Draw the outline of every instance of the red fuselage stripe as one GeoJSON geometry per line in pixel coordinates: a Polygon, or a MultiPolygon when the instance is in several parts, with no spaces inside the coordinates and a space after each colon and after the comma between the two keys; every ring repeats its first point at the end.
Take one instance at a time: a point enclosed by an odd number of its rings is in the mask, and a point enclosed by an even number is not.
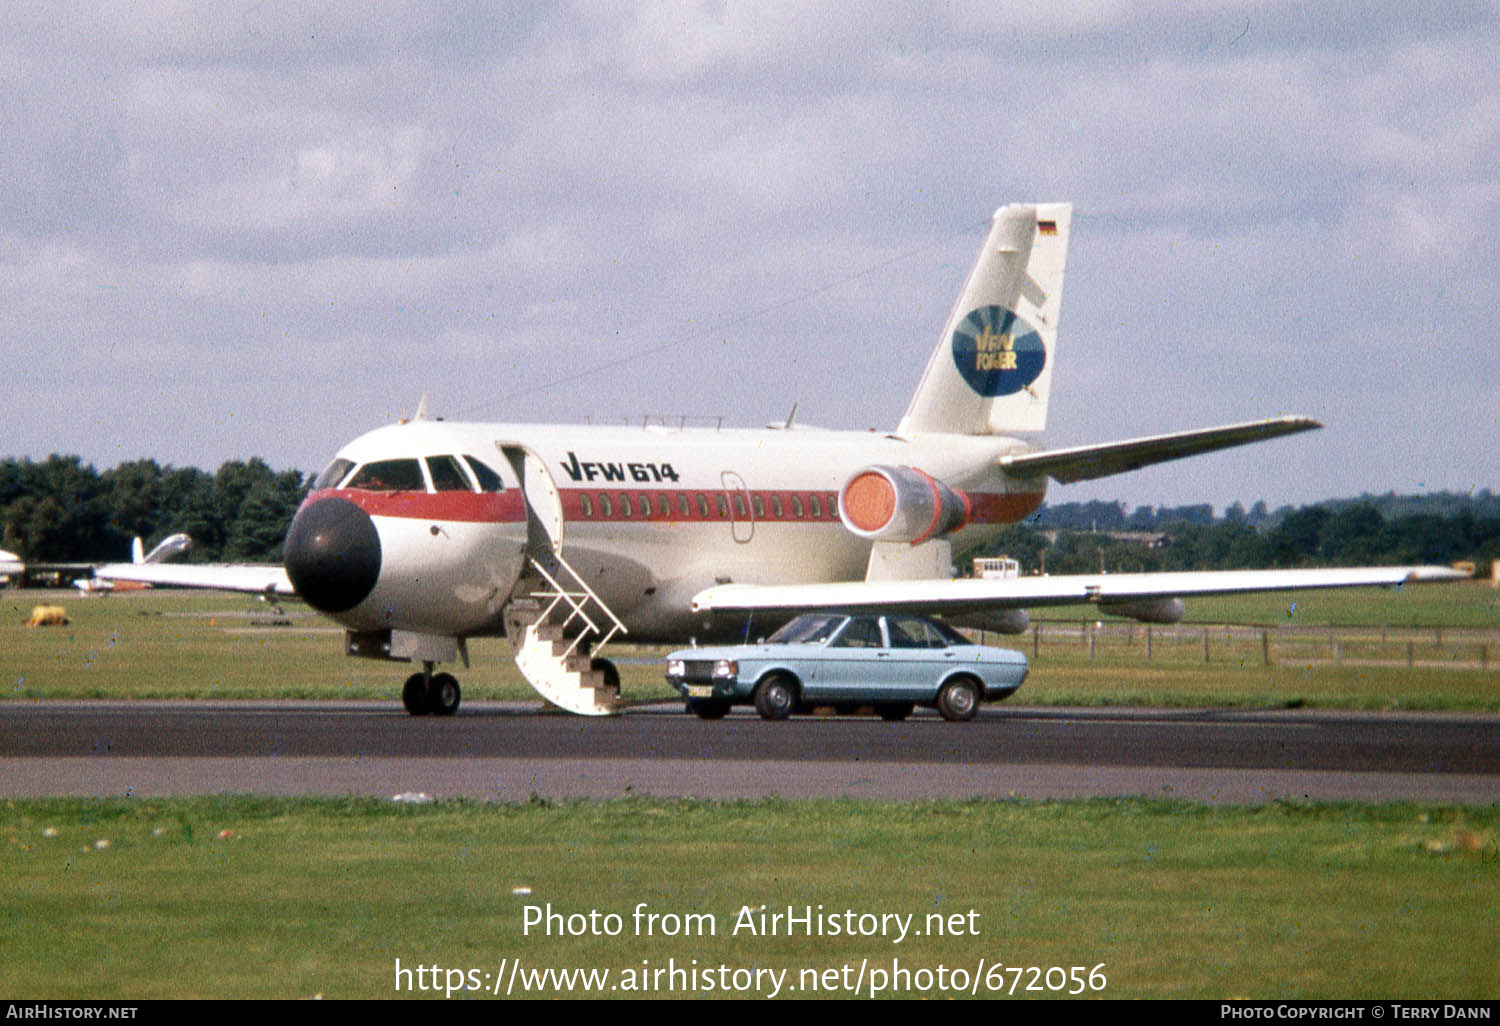
{"type": "Polygon", "coordinates": [[[310,493],[304,504],[328,497],[342,498],[353,503],[372,516],[412,519],[425,519],[463,523],[525,522],[524,500],[519,490],[509,489],[503,492],[478,493],[463,491],[444,491],[432,493],[413,491],[371,491],[351,489],[328,489],[310,493]]]}
{"type": "MultiPolygon", "coordinates": [[[[689,523],[745,521],[772,523],[830,523],[839,521],[836,492],[774,491],[735,492],[662,489],[572,489],[559,492],[566,522],[666,522],[689,523]],[[818,499],[819,516],[813,513],[812,498],[818,499]],[[667,512],[663,515],[660,498],[667,498],[667,512]],[[747,503],[743,514],[736,504],[747,503]],[[650,512],[642,515],[643,502],[650,512]],[[608,515],[603,500],[608,499],[608,515]]],[[[304,504],[328,497],[345,498],[373,516],[471,523],[525,523],[524,501],[519,488],[497,493],[450,491],[432,493],[411,491],[381,492],[347,489],[324,489],[309,494],[304,504]]],[[[1041,506],[1043,493],[964,493],[971,509],[966,525],[1005,524],[1019,521],[1041,506]]]]}

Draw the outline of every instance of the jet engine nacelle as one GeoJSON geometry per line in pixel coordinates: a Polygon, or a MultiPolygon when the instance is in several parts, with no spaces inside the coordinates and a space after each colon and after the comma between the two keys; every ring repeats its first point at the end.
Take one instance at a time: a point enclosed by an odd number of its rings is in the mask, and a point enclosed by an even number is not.
{"type": "Polygon", "coordinates": [[[1128,617],[1141,622],[1167,624],[1179,623],[1184,617],[1185,608],[1181,598],[1167,598],[1113,602],[1101,601],[1099,607],[1101,611],[1113,615],[1128,617]]]}
{"type": "Polygon", "coordinates": [[[857,536],[878,541],[919,543],[964,527],[970,516],[970,501],[964,493],[915,468],[877,465],[863,468],[851,476],[839,493],[839,513],[844,525],[857,536]]]}
{"type": "Polygon", "coordinates": [[[958,626],[1006,634],[1021,634],[1027,631],[1032,623],[1028,613],[1021,609],[999,610],[969,612],[959,615],[946,617],[947,621],[958,626]]]}

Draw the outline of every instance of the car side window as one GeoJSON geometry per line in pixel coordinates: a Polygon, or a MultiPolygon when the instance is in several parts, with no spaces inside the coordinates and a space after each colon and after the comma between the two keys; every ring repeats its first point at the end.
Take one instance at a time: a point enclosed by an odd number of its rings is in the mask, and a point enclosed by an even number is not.
{"type": "Polygon", "coordinates": [[[853,617],[843,631],[830,647],[841,648],[883,648],[884,644],[878,622],[873,617],[853,617]]]}
{"type": "Polygon", "coordinates": [[[925,623],[919,620],[907,618],[887,618],[887,627],[890,637],[891,647],[914,649],[932,647],[944,647],[940,642],[935,646],[929,641],[925,623]]]}

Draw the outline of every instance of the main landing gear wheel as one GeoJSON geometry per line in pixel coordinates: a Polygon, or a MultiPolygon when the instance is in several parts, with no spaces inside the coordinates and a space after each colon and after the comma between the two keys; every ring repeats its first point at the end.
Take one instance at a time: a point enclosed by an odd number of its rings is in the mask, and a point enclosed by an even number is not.
{"type": "Polygon", "coordinates": [[[590,666],[591,670],[603,673],[604,687],[613,693],[614,697],[618,699],[620,692],[620,674],[615,664],[607,658],[592,658],[590,666]]]}
{"type": "Polygon", "coordinates": [[[409,714],[415,716],[427,715],[431,710],[428,699],[428,682],[427,673],[413,673],[406,681],[402,693],[403,705],[409,714]]]}
{"type": "Polygon", "coordinates": [[[777,674],[761,682],[756,688],[753,695],[754,706],[761,717],[767,720],[785,720],[790,716],[797,703],[796,687],[793,681],[783,674],[777,674]]]}
{"type": "Polygon", "coordinates": [[[433,676],[427,690],[427,695],[430,711],[437,716],[452,716],[459,707],[461,696],[459,685],[455,677],[447,673],[440,673],[433,676]]]}
{"type": "Polygon", "coordinates": [[[977,682],[970,678],[959,678],[946,684],[938,696],[937,707],[942,716],[949,721],[971,721],[977,713],[981,700],[980,692],[977,682]]]}

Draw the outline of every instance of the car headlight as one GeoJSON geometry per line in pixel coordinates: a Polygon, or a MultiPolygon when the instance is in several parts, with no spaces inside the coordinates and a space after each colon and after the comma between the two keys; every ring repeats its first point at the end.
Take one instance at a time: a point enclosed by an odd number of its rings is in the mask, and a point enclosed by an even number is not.
{"type": "Polygon", "coordinates": [[[670,677],[681,677],[685,676],[685,664],[684,660],[678,659],[670,659],[667,664],[667,675],[670,677]]]}
{"type": "Polygon", "coordinates": [[[736,660],[720,659],[715,662],[713,670],[713,676],[719,678],[733,678],[737,677],[738,671],[738,665],[736,660]]]}

